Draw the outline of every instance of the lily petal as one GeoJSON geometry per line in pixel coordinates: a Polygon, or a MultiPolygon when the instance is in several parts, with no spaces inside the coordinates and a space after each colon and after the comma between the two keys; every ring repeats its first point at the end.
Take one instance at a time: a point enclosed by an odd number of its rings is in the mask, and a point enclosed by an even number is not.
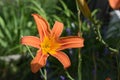
{"type": "Polygon", "coordinates": [[[120,0],[108,0],[109,4],[110,5],[112,9],[120,9],[120,0]]]}
{"type": "Polygon", "coordinates": [[[63,50],[69,48],[74,48],[83,47],[84,45],[84,39],[80,37],[76,36],[71,36],[67,37],[64,37],[59,39],[59,42],[61,46],[58,50],[63,50]]]}
{"type": "Polygon", "coordinates": [[[40,39],[38,37],[30,36],[25,36],[21,38],[21,43],[25,45],[28,45],[36,48],[40,48],[40,39]]]}
{"type": "Polygon", "coordinates": [[[37,25],[37,27],[40,37],[41,40],[43,40],[44,36],[46,36],[50,34],[50,28],[47,21],[43,18],[37,14],[32,14],[32,16],[33,16],[35,21],[37,25]]]}
{"type": "Polygon", "coordinates": [[[69,57],[63,52],[59,51],[54,54],[51,54],[51,55],[59,60],[63,65],[65,69],[69,67],[71,64],[69,57]]]}
{"type": "Polygon", "coordinates": [[[47,54],[42,54],[42,52],[40,51],[38,51],[35,57],[31,62],[31,69],[33,73],[36,73],[39,69],[40,71],[40,68],[44,67],[46,63],[46,61],[49,55],[47,54]]]}
{"type": "Polygon", "coordinates": [[[56,21],[54,25],[51,33],[52,35],[50,36],[55,36],[53,37],[58,38],[61,34],[63,30],[63,23],[56,21]]]}

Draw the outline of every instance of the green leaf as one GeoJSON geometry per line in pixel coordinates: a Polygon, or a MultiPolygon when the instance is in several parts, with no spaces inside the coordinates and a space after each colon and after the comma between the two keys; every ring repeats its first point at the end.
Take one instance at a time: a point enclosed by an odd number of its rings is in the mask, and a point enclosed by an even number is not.
{"type": "Polygon", "coordinates": [[[5,37],[9,40],[12,41],[12,36],[10,35],[10,31],[9,30],[5,24],[5,22],[1,16],[0,17],[0,23],[1,27],[0,27],[3,31],[1,32],[3,32],[5,37]]]}

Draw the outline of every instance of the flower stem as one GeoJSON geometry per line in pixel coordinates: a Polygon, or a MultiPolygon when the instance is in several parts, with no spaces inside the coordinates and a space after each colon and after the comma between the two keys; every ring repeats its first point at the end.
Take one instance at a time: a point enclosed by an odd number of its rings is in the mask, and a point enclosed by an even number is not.
{"type": "Polygon", "coordinates": [[[100,32],[100,27],[101,25],[97,22],[95,22],[94,18],[93,21],[92,21],[95,26],[96,26],[95,31],[96,34],[97,32],[97,37],[100,42],[104,45],[111,51],[116,53],[120,52],[118,50],[109,46],[104,40],[100,32]]]}
{"type": "Polygon", "coordinates": [[[81,67],[82,57],[81,59],[80,49],[77,50],[79,50],[78,59],[78,80],[82,80],[82,76],[81,71],[82,68],[81,67]]]}
{"type": "Polygon", "coordinates": [[[44,71],[44,79],[47,80],[47,72],[45,68],[44,71]]]}
{"type": "Polygon", "coordinates": [[[34,58],[34,57],[31,51],[30,50],[30,49],[27,45],[26,47],[28,50],[32,58],[34,58]]]}
{"type": "Polygon", "coordinates": [[[66,69],[65,72],[67,76],[70,80],[74,80],[70,75],[66,69]]]}
{"type": "MultiPolygon", "coordinates": [[[[78,48],[78,80],[82,80],[82,77],[81,68],[82,70],[81,65],[82,59],[80,51],[82,49],[78,48]]],[[[82,22],[80,18],[80,12],[81,14],[79,7],[78,8],[78,4],[77,0],[76,1],[76,5],[78,13],[78,26],[79,24],[78,28],[79,32],[78,30],[78,34],[81,38],[82,36],[82,29],[81,31],[82,26],[82,22]]]]}
{"type": "Polygon", "coordinates": [[[40,72],[44,79],[45,80],[47,80],[41,68],[40,71],[40,72]]]}

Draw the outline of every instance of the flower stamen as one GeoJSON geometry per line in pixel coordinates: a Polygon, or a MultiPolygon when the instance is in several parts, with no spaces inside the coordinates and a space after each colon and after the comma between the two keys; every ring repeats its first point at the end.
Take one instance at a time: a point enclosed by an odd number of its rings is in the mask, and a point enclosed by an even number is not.
{"type": "Polygon", "coordinates": [[[44,54],[50,53],[48,54],[54,54],[56,51],[60,46],[60,44],[55,40],[56,39],[51,37],[49,38],[50,37],[45,37],[42,43],[41,44],[41,48],[44,54]]]}

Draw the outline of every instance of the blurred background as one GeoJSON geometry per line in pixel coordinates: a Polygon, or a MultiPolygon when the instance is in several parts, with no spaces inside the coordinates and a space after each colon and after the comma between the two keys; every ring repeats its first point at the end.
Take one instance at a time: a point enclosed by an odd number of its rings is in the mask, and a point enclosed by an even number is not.
{"type": "MultiPolygon", "coordinates": [[[[76,4],[75,0],[0,0],[0,80],[43,80],[43,78],[39,72],[35,74],[32,73],[30,67],[30,63],[32,59],[26,47],[20,44],[20,38],[23,36],[31,35],[36,36],[38,36],[38,31],[37,33],[36,25],[31,14],[33,13],[37,13],[39,14],[46,19],[47,19],[51,27],[51,29],[53,25],[56,20],[61,22],[64,23],[64,30],[62,36],[64,36],[77,35],[79,30],[78,29],[78,20],[76,4]]],[[[93,26],[91,22],[86,18],[82,15],[81,14],[82,26],[82,31],[83,37],[85,40],[85,44],[84,48],[81,49],[82,61],[82,80],[109,80],[108,77],[112,80],[120,80],[120,53],[115,53],[114,51],[110,51],[108,47],[101,43],[97,38],[97,36],[94,31],[95,26],[93,26]]],[[[115,49],[120,50],[120,10],[112,10],[109,5],[107,0],[87,0],[88,5],[92,13],[92,14],[96,20],[100,21],[101,25],[100,28],[100,32],[105,42],[111,47],[115,49]]],[[[48,80],[69,80],[66,76],[66,75],[63,68],[62,67],[61,63],[54,58],[53,57],[49,57],[47,61],[47,63],[45,67],[47,70],[47,74],[48,80]]],[[[70,58],[72,64],[70,68],[68,68],[68,71],[72,77],[76,80],[78,80],[77,76],[78,58],[78,49],[67,49],[69,50],[64,50],[64,51],[70,58]]],[[[30,50],[35,54],[37,50],[33,48],[30,47],[30,50]]]]}

